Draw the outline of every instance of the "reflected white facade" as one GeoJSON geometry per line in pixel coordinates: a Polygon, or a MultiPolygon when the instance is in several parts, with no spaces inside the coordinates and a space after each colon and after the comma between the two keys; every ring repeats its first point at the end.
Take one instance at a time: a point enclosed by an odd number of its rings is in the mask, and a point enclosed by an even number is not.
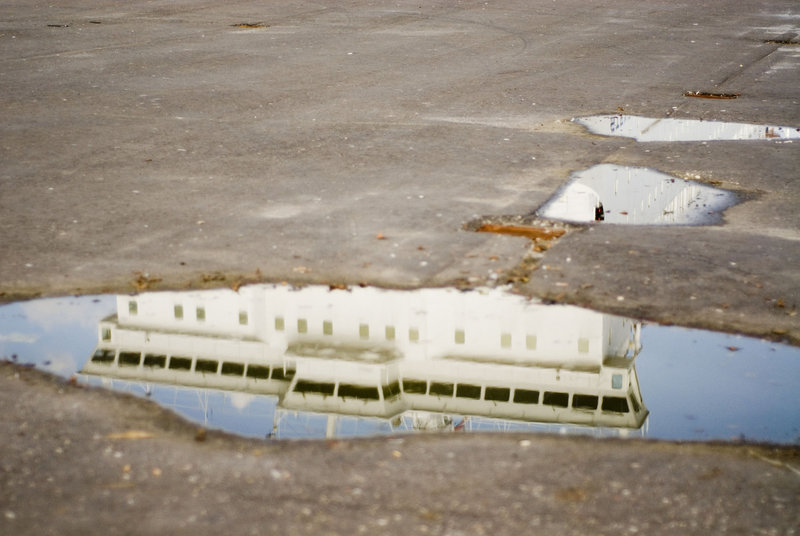
{"type": "Polygon", "coordinates": [[[448,289],[391,291],[369,288],[330,291],[327,287],[290,288],[285,286],[256,285],[230,291],[165,292],[117,297],[117,314],[100,322],[96,352],[81,372],[87,375],[278,396],[277,412],[306,412],[411,421],[416,429],[443,428],[454,423],[453,415],[524,422],[562,423],[640,429],[648,413],[641,400],[634,362],[640,348],[640,325],[630,320],[572,307],[542,305],[499,290],[464,292],[448,289]]]}
{"type": "Polygon", "coordinates": [[[640,142],[720,141],[749,140],[779,140],[800,139],[800,128],[783,126],[758,125],[741,123],[664,118],[652,118],[618,114],[577,118],[573,120],[586,127],[590,132],[601,135],[633,138],[640,142]]]}
{"type": "Polygon", "coordinates": [[[737,202],[736,196],[732,193],[695,182],[678,178],[646,168],[601,164],[573,174],[570,182],[536,213],[544,218],[576,222],[596,221],[601,219],[607,223],[638,225],[688,225],[714,222],[724,210],[737,202]]]}

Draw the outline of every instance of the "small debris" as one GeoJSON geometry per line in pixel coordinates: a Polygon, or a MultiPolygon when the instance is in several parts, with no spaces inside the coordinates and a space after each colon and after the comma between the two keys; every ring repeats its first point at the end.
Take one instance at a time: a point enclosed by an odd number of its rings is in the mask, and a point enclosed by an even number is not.
{"type": "Polygon", "coordinates": [[[137,271],[132,273],[137,277],[133,280],[133,284],[138,291],[149,289],[156,283],[157,283],[163,280],[159,278],[150,277],[148,273],[144,273],[137,271]]]}
{"type": "Polygon", "coordinates": [[[206,429],[201,427],[196,430],[194,438],[196,442],[201,442],[205,441],[207,436],[207,432],[206,429]]]}
{"type": "Polygon", "coordinates": [[[385,235],[382,233],[378,233],[375,238],[379,240],[385,240],[387,239],[385,235]]]}
{"type": "Polygon", "coordinates": [[[587,492],[583,489],[576,487],[569,487],[560,489],[555,492],[555,499],[566,502],[580,502],[585,501],[588,495],[587,492]]]}
{"type": "Polygon", "coordinates": [[[209,282],[221,282],[226,280],[226,276],[220,272],[215,272],[208,274],[202,274],[202,281],[206,283],[209,282]]]}
{"type": "Polygon", "coordinates": [[[256,22],[254,23],[241,23],[233,24],[232,27],[234,27],[246,29],[251,29],[266,28],[270,26],[260,22],[256,22]]]}
{"type": "Polygon", "coordinates": [[[683,94],[686,97],[702,98],[713,99],[736,99],[742,95],[735,93],[714,93],[695,91],[690,91],[683,94]]]}
{"type": "Polygon", "coordinates": [[[740,350],[740,348],[736,346],[727,346],[726,349],[732,352],[735,352],[740,350]]]}
{"type": "Polygon", "coordinates": [[[477,232],[487,232],[525,237],[534,240],[551,240],[560,237],[566,233],[566,229],[560,228],[550,228],[515,225],[484,224],[477,229],[477,232]]]}

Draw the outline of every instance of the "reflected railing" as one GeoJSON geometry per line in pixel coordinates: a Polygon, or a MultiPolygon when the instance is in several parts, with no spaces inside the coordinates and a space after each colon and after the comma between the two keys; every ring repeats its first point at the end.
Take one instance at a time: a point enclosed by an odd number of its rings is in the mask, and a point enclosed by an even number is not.
{"type": "Polygon", "coordinates": [[[602,428],[610,433],[642,429],[648,413],[642,399],[634,361],[641,348],[639,322],[569,306],[542,305],[499,289],[466,292],[450,289],[395,291],[370,288],[331,290],[326,287],[291,288],[287,286],[255,285],[232,291],[161,292],[117,297],[117,313],[99,322],[97,347],[80,373],[88,381],[138,383],[149,395],[159,390],[149,386],[174,386],[227,393],[228,398],[267,397],[271,414],[258,417],[272,421],[268,434],[275,437],[330,436],[361,428],[391,431],[482,429],[519,429],[539,423],[602,428]]]}

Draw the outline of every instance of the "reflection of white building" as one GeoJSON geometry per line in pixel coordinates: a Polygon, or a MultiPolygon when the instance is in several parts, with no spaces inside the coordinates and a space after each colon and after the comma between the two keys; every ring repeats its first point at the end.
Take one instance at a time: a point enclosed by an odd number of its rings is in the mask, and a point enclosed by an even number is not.
{"type": "Polygon", "coordinates": [[[588,128],[592,133],[608,136],[630,137],[640,142],[672,142],[695,141],[795,139],[800,139],[800,128],[791,127],[690,119],[664,118],[652,118],[637,116],[614,114],[578,118],[574,120],[588,128]]]}
{"type": "Polygon", "coordinates": [[[98,348],[82,372],[89,375],[277,395],[281,409],[393,419],[414,411],[414,422],[429,423],[442,419],[436,415],[467,415],[519,421],[551,422],[631,428],[640,428],[647,414],[642,402],[633,360],[639,350],[639,326],[632,321],[572,307],[540,305],[498,290],[461,292],[450,289],[391,291],[368,288],[334,291],[321,287],[293,288],[261,285],[241,288],[238,293],[228,290],[155,293],[117,297],[118,314],[100,322],[98,348]]]}
{"type": "Polygon", "coordinates": [[[573,174],[571,181],[538,211],[539,215],[546,218],[578,222],[602,220],[608,223],[645,225],[650,224],[686,224],[703,223],[735,203],[736,199],[732,193],[644,168],[621,166],[610,164],[602,164],[573,174]]]}

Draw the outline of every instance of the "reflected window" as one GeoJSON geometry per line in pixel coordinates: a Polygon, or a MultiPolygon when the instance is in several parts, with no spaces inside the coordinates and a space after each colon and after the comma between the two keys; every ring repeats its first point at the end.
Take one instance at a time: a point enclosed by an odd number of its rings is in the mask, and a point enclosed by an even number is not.
{"type": "Polygon", "coordinates": [[[621,413],[627,413],[629,410],[627,399],[623,397],[603,397],[602,406],[602,410],[605,411],[621,413]]]}
{"type": "Polygon", "coordinates": [[[284,331],[285,327],[284,317],[276,317],[274,322],[275,330],[279,332],[280,332],[284,331]]]}
{"type": "Polygon", "coordinates": [[[579,338],[578,341],[578,352],[581,353],[588,353],[589,351],[589,340],[585,338],[579,338]]]}
{"type": "Polygon", "coordinates": [[[432,382],[430,386],[430,395],[435,396],[443,396],[452,397],[454,390],[454,384],[450,383],[432,382]]]}
{"type": "Polygon", "coordinates": [[[598,405],[599,400],[599,396],[593,395],[575,394],[573,397],[572,407],[576,409],[596,410],[598,405]]]}
{"type": "Polygon", "coordinates": [[[639,412],[641,408],[638,401],[636,397],[631,394],[630,399],[631,404],[635,413],[639,412]]]}
{"type": "Polygon", "coordinates": [[[308,330],[308,326],[307,321],[306,319],[298,319],[297,322],[297,332],[301,334],[305,334],[308,330]]]}
{"type": "Polygon", "coordinates": [[[111,329],[106,327],[103,327],[101,331],[101,337],[102,341],[107,342],[111,341],[111,329]]]}
{"type": "Polygon", "coordinates": [[[215,374],[218,369],[218,361],[214,360],[198,359],[195,365],[195,371],[203,373],[211,373],[215,374]]]}
{"type": "Polygon", "coordinates": [[[223,362],[221,369],[221,374],[228,376],[243,376],[244,374],[245,368],[244,364],[240,363],[228,362],[223,362]]]}
{"type": "Polygon", "coordinates": [[[274,380],[283,381],[289,381],[293,378],[295,374],[295,370],[289,368],[285,369],[285,371],[283,367],[274,367],[272,370],[272,374],[271,378],[274,380]]]}
{"type": "Polygon", "coordinates": [[[515,389],[514,394],[514,403],[526,404],[538,404],[539,396],[539,391],[533,390],[519,389],[515,389]]]}
{"type": "Polygon", "coordinates": [[[454,338],[454,342],[457,344],[464,344],[465,342],[465,332],[463,329],[459,329],[455,331],[454,338]]]}
{"type": "Polygon", "coordinates": [[[323,333],[324,335],[329,336],[333,334],[333,325],[332,321],[328,320],[324,321],[323,322],[323,333]]]}
{"type": "Polygon", "coordinates": [[[526,338],[526,349],[531,350],[535,350],[537,346],[537,337],[534,335],[527,335],[526,338]]]}
{"type": "Polygon", "coordinates": [[[388,341],[394,341],[395,339],[395,327],[393,326],[386,326],[385,331],[385,339],[388,341]]]}
{"type": "Polygon", "coordinates": [[[128,311],[131,316],[134,316],[138,314],[138,305],[137,301],[133,300],[132,300],[128,302],[128,311]]]}
{"type": "Polygon", "coordinates": [[[481,398],[481,385],[458,384],[456,388],[456,397],[462,398],[475,399],[477,400],[481,398]]]}
{"type": "Polygon", "coordinates": [[[567,408],[569,401],[569,394],[562,392],[544,392],[542,403],[549,406],[567,408]]]}
{"type": "Polygon", "coordinates": [[[179,320],[184,318],[183,317],[183,306],[181,305],[174,305],[174,318],[179,320]]]}
{"type": "Polygon", "coordinates": [[[367,400],[380,400],[379,389],[375,386],[366,386],[350,384],[339,384],[338,396],[344,398],[353,398],[367,400]]]}
{"type": "Polygon", "coordinates": [[[487,401],[508,402],[510,395],[510,388],[498,387],[486,387],[485,392],[484,399],[487,401]]]}
{"type": "Polygon", "coordinates": [[[255,379],[269,379],[270,370],[268,366],[256,365],[251,364],[247,366],[246,376],[255,379]]]}
{"type": "Polygon", "coordinates": [[[204,307],[197,307],[196,310],[196,320],[199,322],[204,322],[206,319],[206,312],[204,307]]]}
{"type": "Polygon", "coordinates": [[[120,352],[119,357],[119,365],[122,366],[136,367],[140,364],[141,358],[141,354],[138,352],[120,352]]]}
{"type": "Polygon", "coordinates": [[[143,364],[145,367],[156,368],[160,368],[162,369],[166,367],[166,363],[167,359],[165,355],[151,354],[145,354],[143,364]]]}
{"type": "Polygon", "coordinates": [[[405,379],[403,381],[403,392],[410,394],[423,394],[423,395],[427,393],[427,382],[423,380],[405,379]]]}
{"type": "Polygon", "coordinates": [[[98,349],[94,354],[91,361],[97,363],[110,363],[115,360],[116,354],[114,350],[102,349],[98,349]]]}
{"type": "Polygon", "coordinates": [[[302,380],[297,382],[295,388],[295,392],[320,394],[324,396],[334,395],[335,385],[336,384],[327,382],[317,382],[302,380]]]}
{"type": "Polygon", "coordinates": [[[612,389],[620,389],[622,388],[623,378],[621,374],[613,374],[612,377],[612,389]]]}
{"type": "Polygon", "coordinates": [[[192,359],[190,358],[173,356],[170,360],[169,365],[169,369],[178,370],[191,370],[192,359]]]}
{"type": "Polygon", "coordinates": [[[512,345],[512,337],[510,333],[502,333],[501,336],[501,347],[504,348],[510,348],[512,345]]]}
{"type": "Polygon", "coordinates": [[[418,342],[419,340],[419,330],[416,328],[410,328],[409,331],[409,341],[414,342],[418,342]]]}
{"type": "Polygon", "coordinates": [[[248,315],[247,311],[240,311],[239,314],[239,324],[242,325],[247,325],[248,323],[248,315]]]}
{"type": "Polygon", "coordinates": [[[387,401],[391,400],[400,396],[400,386],[398,381],[382,386],[383,392],[384,400],[387,401]]]}
{"type": "Polygon", "coordinates": [[[368,339],[369,337],[369,325],[367,324],[360,324],[359,327],[359,337],[362,339],[368,339]]]}

